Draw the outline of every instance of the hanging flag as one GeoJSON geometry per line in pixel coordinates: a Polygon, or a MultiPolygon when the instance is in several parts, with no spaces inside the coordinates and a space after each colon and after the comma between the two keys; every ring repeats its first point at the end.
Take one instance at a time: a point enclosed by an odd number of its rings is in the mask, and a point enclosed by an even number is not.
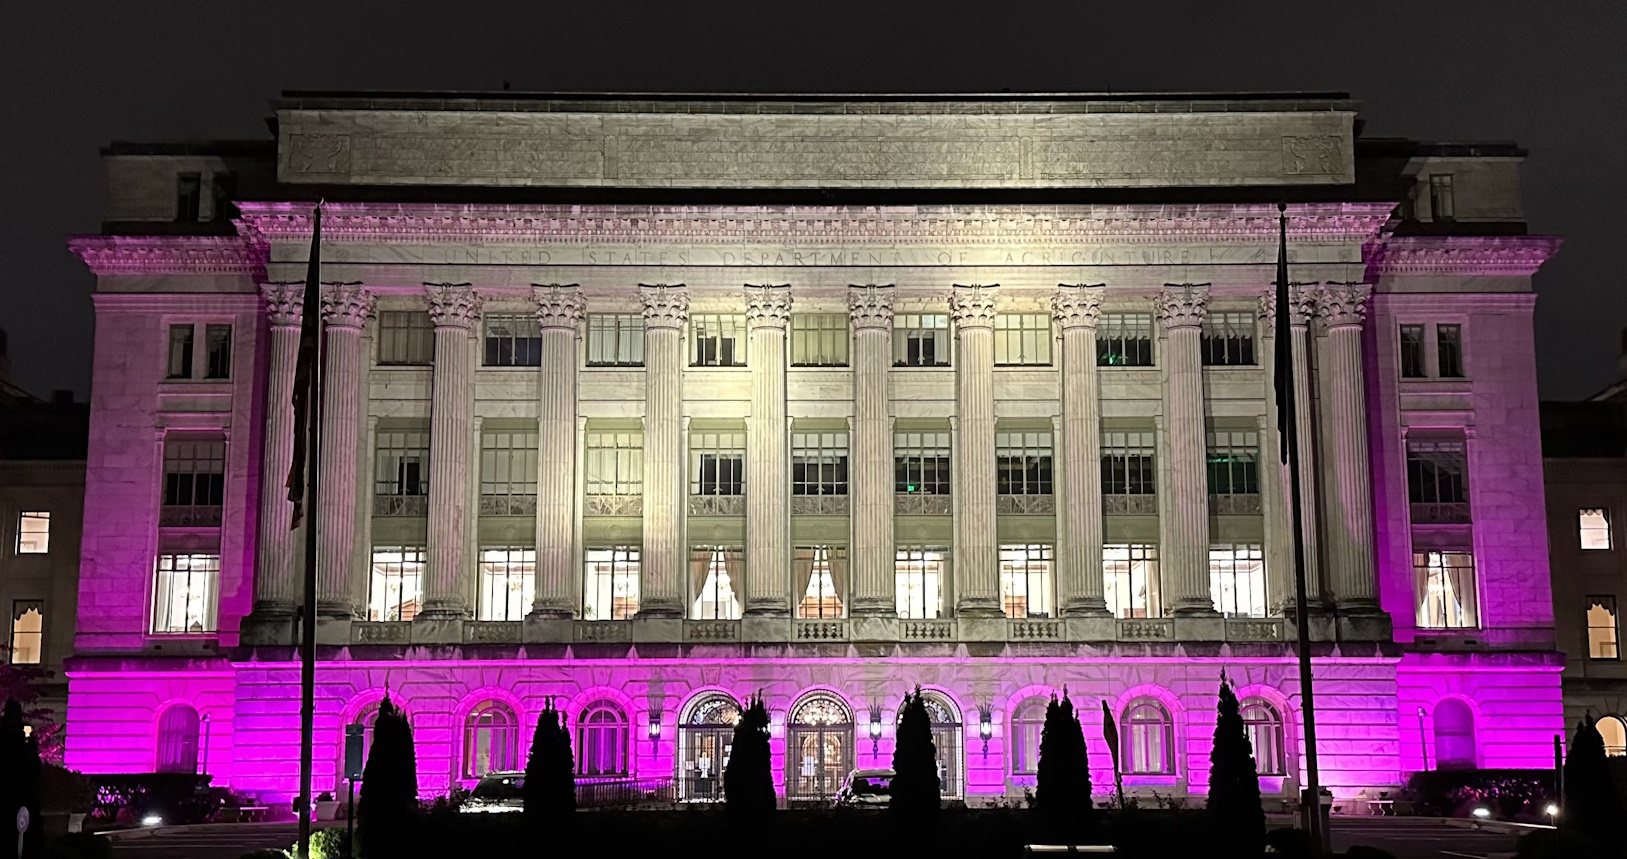
{"type": "Polygon", "coordinates": [[[1279,243],[1276,278],[1275,303],[1275,330],[1274,385],[1278,408],[1278,421],[1281,463],[1289,463],[1289,429],[1295,422],[1295,394],[1294,390],[1286,232],[1286,204],[1279,204],[1279,243]]]}
{"type": "Polygon", "coordinates": [[[1101,703],[1103,722],[1103,730],[1104,738],[1109,748],[1113,762],[1115,775],[1121,772],[1120,759],[1120,744],[1117,726],[1106,701],[1104,699],[1101,703]]]}
{"type": "Polygon", "coordinates": [[[293,505],[290,529],[296,529],[300,524],[305,513],[307,440],[312,412],[317,369],[318,341],[321,329],[320,274],[321,208],[319,203],[313,212],[313,234],[309,252],[307,274],[302,304],[301,324],[292,395],[292,403],[294,414],[291,464],[287,479],[288,497],[293,505]]]}

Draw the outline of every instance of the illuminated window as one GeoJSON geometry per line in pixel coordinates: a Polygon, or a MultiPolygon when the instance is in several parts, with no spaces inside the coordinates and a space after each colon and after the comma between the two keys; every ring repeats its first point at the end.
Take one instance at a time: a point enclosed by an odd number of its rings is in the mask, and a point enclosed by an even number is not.
{"type": "Polygon", "coordinates": [[[847,366],[849,358],[849,318],[847,314],[837,313],[798,313],[791,316],[791,361],[793,366],[847,366]]]}
{"type": "Polygon", "coordinates": [[[152,630],[153,634],[196,634],[211,633],[216,630],[220,561],[219,555],[199,554],[163,554],[158,556],[155,586],[152,630]]]}
{"type": "Polygon", "coordinates": [[[194,326],[190,324],[170,325],[167,371],[167,379],[192,379],[193,367],[194,326]]]}
{"type": "Polygon", "coordinates": [[[633,367],[644,366],[644,324],[641,314],[589,314],[587,318],[587,365],[591,367],[633,367]]]}
{"type": "Polygon", "coordinates": [[[1432,174],[1429,179],[1432,220],[1437,221],[1450,221],[1455,219],[1455,208],[1453,184],[1453,176],[1449,174],[1432,174]]]}
{"type": "Polygon", "coordinates": [[[1050,365],[1052,361],[1052,335],[1050,314],[1041,313],[1003,313],[996,316],[994,331],[994,361],[996,365],[1050,365]]]}
{"type": "Polygon", "coordinates": [[[502,516],[534,516],[537,510],[538,476],[538,432],[529,430],[523,431],[498,430],[481,432],[480,488],[480,514],[502,516]]]}
{"type": "Polygon", "coordinates": [[[1206,366],[1250,366],[1256,364],[1255,347],[1255,320],[1253,312],[1212,312],[1202,321],[1201,342],[1202,363],[1206,366]]]}
{"type": "Polygon", "coordinates": [[[844,432],[792,432],[792,495],[848,495],[848,434],[844,432]]]}
{"type": "Polygon", "coordinates": [[[690,331],[692,350],[691,367],[746,367],[746,328],[744,315],[731,314],[693,314],[690,319],[690,331]]]}
{"type": "Polygon", "coordinates": [[[1418,627],[1425,629],[1472,629],[1478,626],[1477,584],[1472,553],[1464,551],[1430,551],[1415,553],[1414,560],[1418,627]]]}
{"type": "Polygon", "coordinates": [[[577,720],[577,773],[584,776],[615,776],[628,774],[629,728],[627,719],[619,706],[609,701],[599,701],[587,706],[577,720]]]}
{"type": "Polygon", "coordinates": [[[1436,325],[1437,359],[1437,375],[1442,378],[1460,378],[1464,376],[1462,346],[1462,330],[1460,325],[1452,324],[1436,325]]]}
{"type": "Polygon", "coordinates": [[[828,619],[841,618],[844,613],[848,579],[847,553],[845,547],[819,546],[800,546],[795,549],[793,569],[793,593],[799,595],[795,616],[802,619],[828,619]]]}
{"type": "Polygon", "coordinates": [[[217,380],[229,379],[231,370],[232,330],[231,325],[206,325],[205,330],[205,341],[206,359],[205,378],[217,380]]]}
{"type": "Polygon", "coordinates": [[[196,773],[198,769],[198,745],[200,720],[196,709],[184,704],[175,704],[165,709],[159,720],[157,732],[155,771],[161,773],[196,773]]]}
{"type": "Polygon", "coordinates": [[[893,329],[894,365],[901,367],[938,367],[949,366],[950,360],[948,315],[943,314],[897,314],[893,329]]]}
{"type": "Polygon", "coordinates": [[[900,547],[895,550],[896,611],[899,617],[909,619],[932,619],[942,616],[944,586],[949,580],[948,547],[900,547]]]}
{"type": "Polygon", "coordinates": [[[1477,763],[1477,745],[1474,714],[1468,705],[1459,699],[1445,698],[1437,704],[1433,717],[1435,745],[1438,767],[1442,769],[1473,769],[1477,763]]]}
{"type": "Polygon", "coordinates": [[[379,430],[376,438],[374,515],[382,516],[424,516],[427,511],[429,432],[420,430],[379,430]]]}
{"type": "Polygon", "coordinates": [[[433,363],[434,347],[434,327],[429,314],[424,311],[407,311],[392,310],[378,312],[379,360],[380,365],[427,365],[433,363]]]}
{"type": "MultiPolygon", "coordinates": [[[[379,703],[373,703],[360,712],[351,724],[362,726],[362,732],[363,766],[365,767],[367,757],[371,750],[374,736],[374,731],[379,713],[380,707],[379,703]]],[[[341,770],[343,765],[341,760],[341,770]]]]}
{"type": "Polygon", "coordinates": [[[1053,467],[1052,433],[1048,431],[1036,431],[1016,432],[996,432],[997,495],[1049,495],[1053,493],[1053,467]]]}
{"type": "Polygon", "coordinates": [[[493,772],[515,771],[518,767],[518,720],[510,708],[499,702],[487,701],[472,710],[465,721],[464,734],[463,779],[477,779],[493,772]]]}
{"type": "Polygon", "coordinates": [[[38,600],[19,600],[13,602],[10,649],[10,662],[17,665],[30,664],[42,663],[43,624],[43,602],[38,600]]]}
{"type": "Polygon", "coordinates": [[[813,693],[794,705],[787,720],[786,752],[788,768],[786,790],[788,798],[829,800],[841,786],[843,780],[853,768],[853,717],[844,702],[827,693],[813,693]]]}
{"type": "Polygon", "coordinates": [[[1257,496],[1260,490],[1258,479],[1258,433],[1254,431],[1215,431],[1207,434],[1207,472],[1208,492],[1209,496],[1257,496]]]}
{"type": "Polygon", "coordinates": [[[1260,698],[1250,698],[1241,702],[1240,713],[1255,759],[1257,774],[1263,776],[1279,776],[1287,774],[1283,733],[1283,721],[1276,709],[1260,698]]]}
{"type": "Polygon", "coordinates": [[[221,523],[224,488],[224,469],[225,441],[217,439],[174,437],[164,440],[164,486],[160,525],[167,527],[218,527],[221,523]]]}
{"type": "Polygon", "coordinates": [[[946,495],[951,491],[951,459],[950,434],[946,431],[908,431],[894,433],[895,492],[901,494],[946,495]]]}
{"type": "Polygon", "coordinates": [[[1612,550],[1612,535],[1609,510],[1605,508],[1580,509],[1578,514],[1579,524],[1580,546],[1583,550],[1612,550]]]}
{"type": "Polygon", "coordinates": [[[1266,580],[1261,543],[1212,545],[1210,546],[1209,555],[1211,598],[1216,610],[1229,617],[1266,617],[1266,580]]]}
{"type": "Polygon", "coordinates": [[[1020,704],[1016,709],[1012,718],[1011,755],[1013,775],[1036,775],[1048,701],[1043,698],[1030,698],[1020,704]]]}
{"type": "Polygon", "coordinates": [[[494,314],[486,316],[484,322],[485,366],[496,367],[535,367],[541,364],[541,337],[540,322],[534,314],[494,314]]]}
{"type": "Polygon", "coordinates": [[[583,620],[629,620],[638,612],[640,592],[640,548],[632,546],[587,549],[585,553],[585,562],[583,620]]]}
{"type": "Polygon", "coordinates": [[[1126,774],[1171,774],[1175,773],[1173,722],[1167,710],[1156,700],[1144,698],[1130,702],[1123,717],[1122,756],[1126,774]]]}
{"type": "Polygon", "coordinates": [[[588,431],[586,435],[585,464],[586,495],[625,496],[642,495],[643,433],[638,431],[588,431]]]}
{"type": "Polygon", "coordinates": [[[1414,524],[1460,524],[1470,522],[1470,511],[1466,485],[1466,452],[1464,440],[1457,439],[1407,438],[1407,453],[1408,483],[1411,519],[1414,524]]]}
{"type": "Polygon", "coordinates": [[[1098,324],[1097,337],[1098,365],[1105,367],[1153,367],[1152,320],[1151,314],[1139,313],[1108,313],[1102,315],[1098,324]]]}
{"type": "Polygon", "coordinates": [[[1604,741],[1606,756],[1617,757],[1627,755],[1627,722],[1618,716],[1606,715],[1597,720],[1596,727],[1604,741]]]}
{"type": "Polygon", "coordinates": [[[18,532],[16,548],[16,554],[47,554],[49,547],[50,513],[46,511],[22,511],[19,516],[18,532]]]}
{"type": "Polygon", "coordinates": [[[194,172],[178,173],[177,186],[176,221],[191,223],[199,221],[201,204],[202,188],[201,174],[194,172]]]}
{"type": "Polygon", "coordinates": [[[409,621],[414,619],[421,608],[422,592],[422,578],[426,563],[426,551],[422,546],[378,546],[373,549],[370,574],[367,620],[372,621],[409,621]]]}
{"type": "Polygon", "coordinates": [[[525,618],[533,602],[535,590],[536,551],[532,548],[503,547],[499,548],[481,548],[478,574],[477,619],[483,621],[520,621],[525,618]]]}
{"type": "Polygon", "coordinates": [[[735,722],[739,720],[740,709],[737,703],[724,694],[707,694],[689,705],[678,726],[681,779],[679,785],[680,799],[686,802],[714,802],[722,799],[722,777],[731,753],[735,722]]]}
{"type": "Polygon", "coordinates": [[[1619,658],[1618,631],[1618,624],[1615,600],[1613,596],[1591,596],[1587,598],[1588,607],[1586,615],[1589,659],[1615,660],[1619,658]]]}
{"type": "Polygon", "coordinates": [[[1003,544],[999,547],[1001,596],[1003,613],[1010,618],[1044,618],[1053,616],[1052,596],[1053,548],[1050,544],[1003,544]]]}
{"type": "MultiPolygon", "coordinates": [[[[949,699],[935,692],[921,692],[922,703],[929,720],[931,737],[934,747],[939,783],[940,796],[945,799],[960,798],[962,791],[961,751],[964,747],[963,731],[958,709],[949,699]]],[[[899,712],[900,721],[903,714],[899,712]]]]}
{"type": "Polygon", "coordinates": [[[1143,618],[1160,616],[1158,547],[1153,544],[1111,544],[1103,546],[1104,595],[1108,610],[1120,618],[1143,618]]]}
{"type": "Polygon", "coordinates": [[[742,547],[698,546],[691,549],[690,569],[692,596],[690,618],[698,620],[738,620],[742,615],[740,592],[744,584],[744,551],[742,547]]]}
{"type": "Polygon", "coordinates": [[[1400,365],[1402,378],[1422,378],[1426,377],[1424,353],[1424,325],[1401,325],[1399,329],[1400,341],[1400,365]]]}
{"type": "Polygon", "coordinates": [[[739,496],[744,494],[746,436],[743,431],[690,431],[690,491],[692,495],[719,496],[739,496]]]}

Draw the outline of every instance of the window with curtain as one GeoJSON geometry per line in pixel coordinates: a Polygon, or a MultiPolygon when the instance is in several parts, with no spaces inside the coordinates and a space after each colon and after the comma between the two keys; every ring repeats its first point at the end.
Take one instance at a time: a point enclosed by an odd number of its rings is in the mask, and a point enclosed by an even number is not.
{"type": "Polygon", "coordinates": [[[1241,701],[1240,714],[1255,757],[1257,775],[1265,776],[1279,776],[1287,774],[1282,718],[1270,703],[1260,698],[1249,698],[1241,701]]]}
{"type": "Polygon", "coordinates": [[[793,593],[798,595],[797,617],[801,619],[836,619],[844,616],[848,571],[847,551],[845,547],[823,546],[800,546],[795,549],[793,568],[793,593]]]}
{"type": "Polygon", "coordinates": [[[1595,595],[1587,598],[1586,624],[1588,643],[1588,654],[1590,659],[1611,660],[1619,659],[1618,630],[1618,620],[1615,597],[1595,595]]]}
{"type": "Polygon", "coordinates": [[[947,495],[951,490],[951,458],[950,435],[948,431],[894,432],[895,492],[901,494],[947,495]]]}
{"type": "Polygon", "coordinates": [[[189,705],[175,704],[165,709],[160,717],[157,730],[156,755],[156,771],[160,773],[198,773],[199,732],[200,719],[197,711],[189,705]]]}
{"type": "Polygon", "coordinates": [[[585,434],[585,495],[636,496],[642,494],[643,436],[642,431],[590,431],[585,434]]]}
{"type": "Polygon", "coordinates": [[[844,313],[794,313],[791,318],[791,362],[793,366],[847,366],[849,359],[849,315],[844,313]]]}
{"type": "Polygon", "coordinates": [[[809,432],[792,432],[791,470],[792,495],[848,495],[848,484],[849,441],[847,432],[809,432]]]}
{"type": "Polygon", "coordinates": [[[742,615],[741,590],[744,585],[744,551],[742,547],[711,546],[698,546],[691,549],[690,570],[690,584],[692,599],[690,617],[696,620],[739,620],[742,615]]]}
{"type": "Polygon", "coordinates": [[[491,430],[481,433],[480,490],[480,515],[529,516],[536,514],[538,487],[538,431],[491,430]]]}
{"type": "Polygon", "coordinates": [[[1606,508],[1579,509],[1578,520],[1580,547],[1584,550],[1610,550],[1613,544],[1609,510],[1606,508]]]}
{"type": "Polygon", "coordinates": [[[225,440],[217,438],[173,437],[165,439],[163,503],[160,513],[160,525],[168,527],[218,527],[221,523],[224,489],[225,440]]]}
{"type": "Polygon", "coordinates": [[[900,367],[947,367],[950,363],[949,322],[947,314],[896,314],[893,329],[894,365],[900,367]]]}
{"type": "Polygon", "coordinates": [[[994,361],[996,365],[1012,366],[1021,365],[1050,365],[1052,361],[1052,341],[1051,316],[1046,313],[1001,313],[996,316],[994,330],[994,361]]]}
{"type": "Polygon", "coordinates": [[[587,365],[591,367],[638,367],[644,364],[644,323],[640,314],[588,314],[587,319],[587,365]]]}
{"type": "Polygon", "coordinates": [[[588,705],[577,719],[577,769],[579,776],[626,776],[630,771],[628,766],[630,739],[628,720],[619,706],[612,701],[599,701],[588,705]]]}
{"type": "Polygon", "coordinates": [[[368,621],[409,621],[414,619],[421,606],[423,573],[426,565],[426,547],[397,545],[393,546],[375,546],[372,551],[367,616],[368,621]]]}
{"type": "Polygon", "coordinates": [[[429,435],[428,430],[380,430],[376,433],[374,514],[380,516],[423,516],[427,514],[429,435]]]}
{"type": "Polygon", "coordinates": [[[747,361],[745,316],[737,314],[691,314],[690,319],[690,335],[692,350],[691,367],[745,367],[747,361]]]}
{"type": "Polygon", "coordinates": [[[696,431],[689,433],[691,494],[706,496],[738,496],[744,494],[744,465],[746,444],[744,431],[696,431]]]}
{"type": "Polygon", "coordinates": [[[1473,555],[1467,551],[1430,551],[1415,553],[1414,560],[1417,614],[1417,625],[1424,629],[1473,629],[1479,626],[1477,587],[1473,555]]]}
{"type": "Polygon", "coordinates": [[[1097,333],[1098,365],[1104,367],[1150,367],[1154,365],[1153,354],[1152,319],[1150,313],[1105,313],[1100,317],[1097,333]]]}
{"type": "Polygon", "coordinates": [[[157,560],[152,626],[153,634],[201,634],[216,632],[220,565],[220,556],[216,554],[160,554],[157,560]]]}
{"type": "Polygon", "coordinates": [[[387,311],[378,311],[377,320],[379,343],[378,361],[379,365],[428,365],[433,362],[434,348],[434,328],[429,314],[424,311],[387,311]]]}
{"type": "Polygon", "coordinates": [[[1266,617],[1266,581],[1262,545],[1257,543],[1228,543],[1211,546],[1209,552],[1211,598],[1216,610],[1228,617],[1266,617]]]}
{"type": "Polygon", "coordinates": [[[1013,775],[1036,775],[1039,758],[1039,752],[1048,701],[1043,698],[1031,698],[1024,701],[1016,708],[1012,717],[1011,744],[1010,757],[1013,775]]]}
{"type": "Polygon", "coordinates": [[[1158,548],[1156,544],[1108,544],[1103,546],[1104,597],[1109,611],[1118,618],[1145,618],[1161,616],[1159,593],[1160,586],[1158,548]]]}
{"type": "Polygon", "coordinates": [[[949,575],[948,563],[949,549],[945,547],[914,547],[900,546],[895,551],[896,608],[898,617],[908,619],[933,619],[942,616],[944,587],[949,575]]]}
{"type": "Polygon", "coordinates": [[[483,547],[480,551],[478,578],[477,619],[483,621],[523,621],[533,603],[535,591],[536,549],[528,547],[483,547]]]}
{"type": "Polygon", "coordinates": [[[1473,769],[1477,764],[1477,744],[1474,714],[1468,704],[1456,698],[1444,698],[1437,704],[1433,718],[1437,766],[1442,769],[1473,769]]]}
{"type": "Polygon", "coordinates": [[[1053,464],[1052,433],[1048,431],[1004,431],[996,433],[996,457],[997,495],[1049,495],[1053,493],[1053,464]]]}
{"type": "Polygon", "coordinates": [[[43,619],[44,602],[38,600],[15,600],[12,607],[9,661],[14,665],[37,664],[42,663],[43,619]]]}
{"type": "Polygon", "coordinates": [[[1002,544],[999,548],[1001,598],[1003,611],[1007,618],[1045,618],[1054,616],[1052,601],[1053,546],[1047,544],[1002,544]]]}
{"type": "Polygon", "coordinates": [[[534,314],[490,314],[484,318],[484,367],[536,367],[541,365],[541,335],[540,322],[534,314]]]}
{"type": "Polygon", "coordinates": [[[1171,774],[1175,773],[1173,722],[1168,712],[1161,703],[1153,699],[1137,699],[1127,707],[1122,720],[1122,760],[1125,774],[1171,774]]]}
{"type": "Polygon", "coordinates": [[[585,550],[584,594],[582,620],[611,620],[618,621],[631,619],[638,611],[640,591],[640,549],[635,546],[602,547],[585,550]]]}
{"type": "Polygon", "coordinates": [[[1202,322],[1201,341],[1202,364],[1206,366],[1250,366],[1256,364],[1255,349],[1255,314],[1251,312],[1210,312],[1202,322]]]}
{"type": "Polygon", "coordinates": [[[474,707],[465,720],[464,734],[463,779],[477,779],[493,772],[513,771],[519,769],[518,752],[518,718],[507,705],[494,701],[488,701],[474,707]]]}

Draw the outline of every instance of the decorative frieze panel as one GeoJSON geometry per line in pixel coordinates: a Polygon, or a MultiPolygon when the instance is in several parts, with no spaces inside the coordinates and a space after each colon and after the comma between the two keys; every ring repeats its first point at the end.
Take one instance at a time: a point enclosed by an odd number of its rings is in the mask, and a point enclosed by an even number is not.
{"type": "Polygon", "coordinates": [[[631,641],[631,623],[626,621],[577,621],[573,627],[573,638],[575,642],[590,643],[623,643],[631,641]]]}
{"type": "Polygon", "coordinates": [[[421,517],[427,515],[428,501],[427,496],[401,496],[375,495],[373,503],[373,515],[383,517],[421,517]]]}
{"type": "Polygon", "coordinates": [[[1411,503],[1410,508],[1410,522],[1415,525],[1447,525],[1468,524],[1472,522],[1470,507],[1466,501],[1456,503],[1411,503]]]}
{"type": "Polygon", "coordinates": [[[791,513],[797,515],[848,515],[850,507],[848,496],[824,495],[820,496],[792,496],[791,513]]]}
{"type": "Polygon", "coordinates": [[[688,503],[688,513],[692,516],[744,516],[746,509],[746,498],[742,496],[690,495],[688,503]]]}
{"type": "Polygon", "coordinates": [[[165,506],[160,509],[160,526],[179,528],[218,528],[222,521],[222,508],[218,506],[165,506]]]}
{"type": "Polygon", "coordinates": [[[1257,494],[1229,495],[1210,495],[1208,502],[1209,511],[1211,515],[1258,515],[1262,513],[1262,507],[1261,496],[1257,494]]]}
{"type": "Polygon", "coordinates": [[[489,496],[483,495],[480,499],[480,514],[484,516],[533,516],[537,513],[538,503],[536,496],[489,496]]]}
{"type": "Polygon", "coordinates": [[[402,621],[394,622],[356,622],[351,625],[351,640],[353,644],[407,644],[410,640],[412,622],[402,621]]]}
{"type": "Polygon", "coordinates": [[[895,493],[894,498],[894,513],[900,515],[951,515],[951,495],[912,493],[895,493]]]}
{"type": "Polygon", "coordinates": [[[584,499],[584,516],[625,516],[629,517],[642,515],[643,509],[642,496],[588,495],[584,499]]]}
{"type": "Polygon", "coordinates": [[[1104,495],[1102,499],[1103,505],[1103,512],[1108,515],[1157,515],[1157,497],[1153,495],[1104,495]]]}
{"type": "Polygon", "coordinates": [[[476,644],[518,644],[520,640],[522,624],[516,621],[465,621],[463,639],[465,643],[476,644]]]}
{"type": "Polygon", "coordinates": [[[996,512],[1000,514],[1032,514],[1055,515],[1055,501],[1053,495],[997,495],[996,500],[996,512]]]}
{"type": "Polygon", "coordinates": [[[237,237],[171,236],[80,236],[68,240],[69,247],[96,275],[234,274],[258,274],[264,271],[267,255],[265,246],[258,242],[237,237]]]}
{"type": "Polygon", "coordinates": [[[1225,635],[1227,641],[1283,641],[1283,621],[1279,619],[1246,619],[1228,618],[1225,622],[1225,635]]]}

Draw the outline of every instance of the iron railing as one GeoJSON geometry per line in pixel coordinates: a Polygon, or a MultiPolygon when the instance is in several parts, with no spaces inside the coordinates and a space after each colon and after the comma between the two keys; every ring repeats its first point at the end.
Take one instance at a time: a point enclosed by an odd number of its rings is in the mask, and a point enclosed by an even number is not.
{"type": "Polygon", "coordinates": [[[676,803],[678,796],[677,786],[673,777],[647,778],[603,777],[578,777],[575,782],[577,809],[630,808],[651,805],[670,805],[676,803]]]}

